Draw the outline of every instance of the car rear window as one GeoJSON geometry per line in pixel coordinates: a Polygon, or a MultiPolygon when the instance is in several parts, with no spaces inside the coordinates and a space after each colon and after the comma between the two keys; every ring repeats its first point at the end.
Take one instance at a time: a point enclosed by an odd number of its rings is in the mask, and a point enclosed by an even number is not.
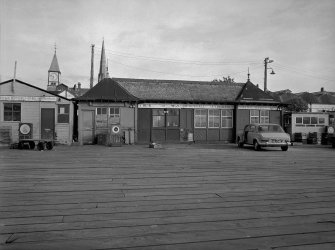
{"type": "Polygon", "coordinates": [[[282,128],[278,125],[261,125],[258,127],[258,131],[261,132],[277,132],[279,133],[284,132],[282,128]]]}

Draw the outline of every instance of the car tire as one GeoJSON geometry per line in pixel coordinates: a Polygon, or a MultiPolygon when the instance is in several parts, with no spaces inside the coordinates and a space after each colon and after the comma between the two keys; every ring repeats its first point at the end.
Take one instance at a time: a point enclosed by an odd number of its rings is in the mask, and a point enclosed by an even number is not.
{"type": "Polygon", "coordinates": [[[254,142],[254,149],[255,151],[259,151],[261,148],[261,147],[256,139],[254,142]]]}
{"type": "Polygon", "coordinates": [[[244,144],[241,140],[239,136],[237,140],[238,147],[243,148],[244,144]]]}
{"type": "Polygon", "coordinates": [[[281,150],[283,151],[287,151],[288,150],[288,146],[281,146],[281,150]]]}

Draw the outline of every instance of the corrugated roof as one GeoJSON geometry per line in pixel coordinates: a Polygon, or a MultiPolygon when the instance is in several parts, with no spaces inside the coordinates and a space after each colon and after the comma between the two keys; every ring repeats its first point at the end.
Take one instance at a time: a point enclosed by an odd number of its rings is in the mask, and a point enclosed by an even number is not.
{"type": "Polygon", "coordinates": [[[112,78],[116,82],[134,96],[135,96],[141,100],[150,101],[173,101],[206,102],[214,102],[218,103],[234,101],[242,89],[244,85],[243,83],[232,83],[214,82],[194,81],[172,80],[135,79],[123,78],[112,78]]]}
{"type": "Polygon", "coordinates": [[[60,71],[57,58],[56,53],[55,53],[50,66],[49,71],[50,72],[59,72],[60,74],[60,71]]]}

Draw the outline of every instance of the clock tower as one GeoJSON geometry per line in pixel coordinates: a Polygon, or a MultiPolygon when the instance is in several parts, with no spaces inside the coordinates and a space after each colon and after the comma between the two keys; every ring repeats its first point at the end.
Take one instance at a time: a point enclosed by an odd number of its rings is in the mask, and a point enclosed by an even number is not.
{"type": "Polygon", "coordinates": [[[48,72],[48,81],[47,90],[50,91],[56,91],[56,87],[59,85],[60,81],[60,74],[61,74],[58,63],[56,52],[56,48],[55,47],[55,52],[49,69],[48,72]]]}

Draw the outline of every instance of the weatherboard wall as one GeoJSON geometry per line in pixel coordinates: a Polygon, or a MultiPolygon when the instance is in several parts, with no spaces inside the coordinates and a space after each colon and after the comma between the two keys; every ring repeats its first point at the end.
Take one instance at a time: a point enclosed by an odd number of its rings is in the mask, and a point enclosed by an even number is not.
{"type": "Polygon", "coordinates": [[[0,127],[5,127],[10,129],[10,143],[15,143],[19,141],[19,127],[20,123],[27,123],[32,124],[32,139],[37,140],[41,140],[41,109],[50,109],[54,111],[54,129],[53,127],[56,142],[62,144],[72,144],[73,124],[73,103],[69,100],[60,97],[47,92],[32,85],[24,83],[16,80],[14,84],[11,80],[0,84],[0,127]],[[20,120],[14,121],[5,121],[4,116],[4,104],[11,103],[20,104],[21,108],[20,120]],[[59,106],[64,104],[69,106],[68,122],[64,123],[58,121],[58,116],[59,106]]]}

